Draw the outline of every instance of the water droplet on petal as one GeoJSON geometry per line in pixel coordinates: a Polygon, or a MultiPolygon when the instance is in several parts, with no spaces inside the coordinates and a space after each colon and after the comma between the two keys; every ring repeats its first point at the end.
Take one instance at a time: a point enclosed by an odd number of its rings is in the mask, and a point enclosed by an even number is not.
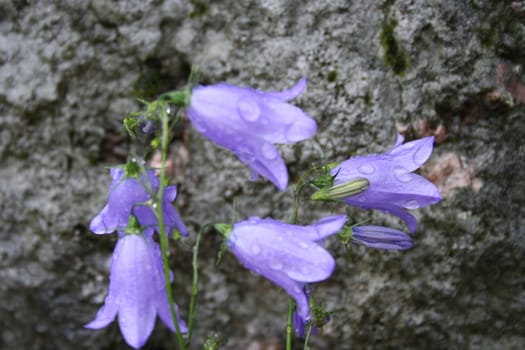
{"type": "Polygon", "coordinates": [[[404,206],[408,209],[416,209],[420,207],[419,203],[415,200],[410,200],[406,202],[404,206]]]}
{"type": "Polygon", "coordinates": [[[308,243],[304,242],[305,241],[300,241],[298,244],[301,248],[306,249],[309,247],[308,243]]]}
{"type": "Polygon", "coordinates": [[[283,266],[283,265],[280,261],[273,259],[272,259],[269,264],[269,267],[272,269],[277,271],[282,270],[283,266]]]}
{"type": "Polygon", "coordinates": [[[254,255],[258,255],[261,251],[260,247],[256,244],[253,244],[251,247],[251,251],[254,255]]]}
{"type": "MultiPolygon", "coordinates": [[[[301,266],[300,269],[301,273],[305,275],[307,275],[311,272],[309,268],[305,266],[301,266]]],[[[317,265],[317,262],[314,262],[315,265],[317,265]]]]}
{"type": "Polygon", "coordinates": [[[303,140],[310,136],[306,133],[304,128],[299,124],[295,123],[290,125],[287,129],[285,133],[285,138],[290,142],[295,142],[303,140]]]}
{"type": "Polygon", "coordinates": [[[250,99],[241,99],[238,103],[238,111],[242,119],[249,122],[253,122],[257,120],[259,118],[260,114],[260,109],[256,102],[250,99]]]}
{"type": "Polygon", "coordinates": [[[430,154],[427,147],[421,147],[414,153],[413,157],[413,161],[419,166],[423,165],[430,155],[430,154]]]}
{"type": "Polygon", "coordinates": [[[270,160],[274,159],[278,156],[278,152],[274,146],[272,144],[268,143],[264,143],[262,147],[262,153],[264,157],[270,160]]]}
{"type": "Polygon", "coordinates": [[[413,147],[417,144],[413,141],[406,143],[402,145],[403,149],[407,150],[410,149],[415,148],[413,147]]]}
{"type": "Polygon", "coordinates": [[[368,174],[366,175],[372,174],[375,172],[375,168],[373,165],[369,164],[363,164],[365,165],[361,165],[358,169],[359,172],[363,174],[368,174]]]}
{"type": "Polygon", "coordinates": [[[404,168],[399,166],[395,166],[397,167],[394,167],[394,174],[397,179],[402,182],[409,182],[412,178],[412,176],[410,172],[404,168]]]}
{"type": "Polygon", "coordinates": [[[207,130],[202,125],[198,123],[194,123],[195,128],[201,133],[206,133],[207,130]]]}

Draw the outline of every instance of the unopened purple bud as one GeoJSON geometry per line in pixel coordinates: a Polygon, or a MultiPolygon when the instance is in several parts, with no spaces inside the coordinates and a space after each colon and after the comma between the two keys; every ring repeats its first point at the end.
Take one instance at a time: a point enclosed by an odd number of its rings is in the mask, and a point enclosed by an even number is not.
{"type": "Polygon", "coordinates": [[[352,228],[352,241],[372,248],[390,250],[403,250],[411,248],[413,244],[411,237],[407,234],[398,230],[381,226],[357,226],[352,228]]]}
{"type": "Polygon", "coordinates": [[[142,133],[146,134],[150,134],[154,133],[156,129],[155,124],[152,120],[147,120],[140,122],[140,124],[139,125],[142,132],[142,133]]]}

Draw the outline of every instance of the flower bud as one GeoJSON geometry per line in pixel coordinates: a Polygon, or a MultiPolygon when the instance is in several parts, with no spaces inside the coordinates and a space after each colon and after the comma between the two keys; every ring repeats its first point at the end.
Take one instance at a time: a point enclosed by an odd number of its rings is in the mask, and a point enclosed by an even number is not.
{"type": "Polygon", "coordinates": [[[338,200],[361,193],[367,189],[369,185],[369,181],[365,178],[356,178],[356,179],[334,186],[327,188],[323,188],[314,193],[311,197],[312,200],[323,201],[334,201],[338,200]]]}

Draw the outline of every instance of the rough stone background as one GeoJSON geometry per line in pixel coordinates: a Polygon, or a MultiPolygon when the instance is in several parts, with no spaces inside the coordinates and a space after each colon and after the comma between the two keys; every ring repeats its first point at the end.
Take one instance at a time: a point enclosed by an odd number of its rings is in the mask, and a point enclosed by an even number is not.
{"type": "MultiPolygon", "coordinates": [[[[525,83],[522,70],[525,53],[525,5],[522,1],[456,0],[313,1],[291,0],[206,1],[0,0],[0,349],[126,349],[115,323],[103,331],[88,331],[81,326],[93,318],[107,292],[107,271],[115,237],[96,237],[87,231],[89,220],[104,205],[109,178],[105,166],[124,162],[130,141],[120,131],[121,118],[138,107],[134,97],[147,97],[182,85],[193,63],[202,68],[202,84],[225,82],[275,91],[292,85],[302,76],[309,77],[308,91],[294,102],[318,120],[319,132],[314,140],[281,148],[288,164],[292,182],[312,164],[325,160],[342,160],[350,155],[384,151],[394,142],[396,130],[410,139],[435,134],[435,153],[422,172],[439,186],[445,198],[439,205],[415,211],[420,223],[412,250],[403,253],[374,251],[358,247],[346,254],[334,238],[327,243],[339,262],[334,277],[316,287],[316,294],[334,314],[331,322],[312,340],[313,349],[525,349],[525,245],[524,241],[525,135],[525,83]]],[[[221,240],[206,234],[201,252],[200,310],[193,349],[214,331],[225,336],[224,349],[283,349],[287,297],[281,290],[243,269],[229,254],[218,269],[213,264],[221,240]]],[[[234,198],[238,218],[256,215],[286,219],[290,216],[291,189],[281,194],[267,181],[248,182],[249,171],[233,155],[205,140],[186,122],[177,132],[174,154],[181,194],[176,203],[194,233],[205,222],[230,221],[234,198]]],[[[177,302],[186,311],[190,288],[191,240],[173,246],[177,302]]],[[[301,222],[310,223],[331,211],[344,213],[347,208],[308,204],[301,213],[301,222]]],[[[173,349],[169,332],[159,324],[145,349],[173,349]]],[[[356,221],[365,218],[403,228],[402,223],[382,214],[350,210],[356,221]]]]}

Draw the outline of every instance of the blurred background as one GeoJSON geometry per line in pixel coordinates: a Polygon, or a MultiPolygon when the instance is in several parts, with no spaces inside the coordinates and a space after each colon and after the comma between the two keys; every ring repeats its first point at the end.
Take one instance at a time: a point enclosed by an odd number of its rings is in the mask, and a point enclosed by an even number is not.
{"type": "MultiPolygon", "coordinates": [[[[131,140],[121,131],[122,118],[139,107],[136,98],[148,99],[184,85],[192,65],[200,67],[202,84],[224,82],[266,90],[280,90],[291,86],[306,75],[309,89],[293,102],[318,121],[318,136],[305,142],[280,147],[289,168],[291,185],[314,164],[344,160],[352,155],[384,152],[392,146],[399,131],[409,140],[435,135],[435,151],[420,172],[438,186],[445,199],[435,206],[414,211],[419,223],[411,251],[387,252],[359,247],[345,251],[335,237],[326,242],[328,248],[337,258],[337,268],[331,279],[315,286],[315,296],[333,314],[330,322],[313,338],[311,349],[525,349],[525,245],[524,241],[525,133],[525,83],[523,69],[525,53],[525,2],[481,0],[376,0],[372,1],[234,0],[124,0],[0,0],[0,349],[127,349],[115,322],[99,332],[82,328],[93,319],[107,292],[109,261],[116,237],[91,235],[88,222],[105,204],[110,177],[107,167],[125,162],[131,140]]],[[[234,155],[202,138],[186,120],[177,128],[170,155],[179,192],[176,205],[194,236],[172,246],[176,300],[185,316],[191,288],[191,247],[196,233],[204,223],[231,221],[233,200],[238,220],[254,215],[286,220],[291,216],[292,186],[282,194],[268,181],[247,182],[250,172],[234,155]]],[[[213,266],[222,241],[211,233],[203,238],[200,258],[201,272],[198,318],[193,348],[198,350],[206,337],[216,332],[224,337],[223,349],[284,349],[287,295],[274,285],[244,269],[229,253],[219,267],[213,266]]],[[[364,219],[405,230],[402,222],[387,215],[334,206],[305,203],[298,220],[307,225],[330,213],[349,213],[356,222],[364,219]]],[[[173,349],[173,337],[160,322],[144,349],[173,349]]]]}

